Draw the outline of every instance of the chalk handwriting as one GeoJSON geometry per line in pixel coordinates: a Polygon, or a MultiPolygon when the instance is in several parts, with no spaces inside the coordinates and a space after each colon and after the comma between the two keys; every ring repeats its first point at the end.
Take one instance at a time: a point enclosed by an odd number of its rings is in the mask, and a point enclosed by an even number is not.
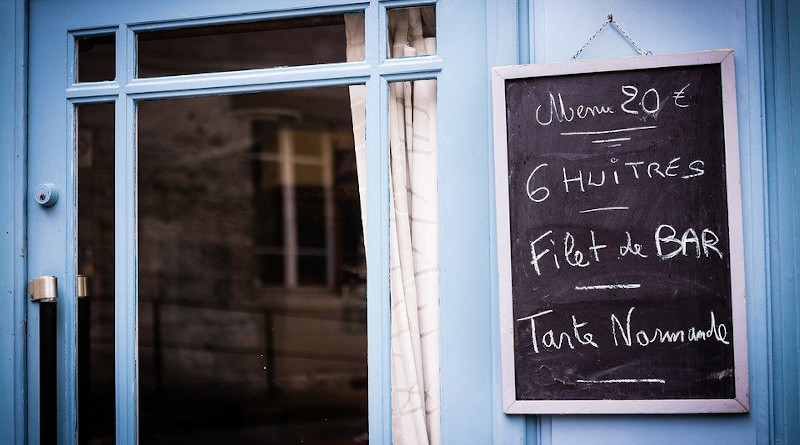
{"type": "Polygon", "coordinates": [[[537,122],[541,125],[546,126],[551,124],[554,118],[559,122],[570,122],[576,118],[583,119],[604,114],[613,114],[614,112],[609,106],[601,105],[579,105],[575,108],[565,104],[561,93],[557,93],[558,102],[553,94],[549,92],[549,115],[547,111],[540,115],[542,105],[537,106],[535,114],[537,122]],[[547,120],[543,120],[545,115],[547,120]]]}
{"type": "Polygon", "coordinates": [[[728,337],[728,327],[723,323],[718,323],[714,312],[710,311],[709,323],[708,328],[692,326],[681,329],[667,329],[659,327],[646,327],[641,329],[632,336],[631,325],[635,306],[631,306],[627,312],[624,325],[615,314],[610,315],[612,333],[615,346],[626,346],[630,347],[636,345],[644,347],[656,343],[681,343],[713,340],[726,345],[730,344],[728,337]],[[619,333],[619,341],[617,335],[619,333]]]}
{"type": "MultiPolygon", "coordinates": [[[[576,119],[585,119],[615,113],[616,107],[625,114],[652,116],[656,116],[667,102],[661,101],[662,95],[655,87],[648,88],[640,95],[640,89],[633,85],[621,85],[620,90],[621,95],[619,104],[610,99],[607,103],[595,104],[574,104],[561,92],[548,92],[546,103],[537,105],[535,113],[536,122],[540,125],[547,126],[556,123],[572,122],[576,119]]],[[[678,90],[667,90],[668,94],[663,97],[671,97],[677,110],[689,108],[690,104],[687,100],[687,90],[691,84],[687,84],[678,90]]]]}
{"type": "Polygon", "coordinates": [[[715,342],[729,346],[731,340],[728,325],[718,320],[714,310],[709,311],[705,322],[700,325],[676,326],[655,326],[652,321],[638,321],[635,316],[636,306],[630,306],[621,319],[616,312],[609,314],[610,332],[599,326],[590,326],[588,321],[580,321],[573,313],[562,317],[551,308],[516,320],[530,326],[530,343],[534,354],[558,351],[564,349],[575,350],[580,347],[600,349],[605,348],[642,348],[660,344],[682,344],[702,342],[715,342]]]}
{"type": "Polygon", "coordinates": [[[662,181],[680,181],[699,177],[705,175],[705,162],[701,160],[684,161],[681,157],[673,157],[655,161],[631,161],[620,163],[618,158],[611,157],[606,167],[600,167],[588,168],[569,164],[560,168],[558,179],[559,185],[553,190],[553,184],[547,184],[549,164],[545,163],[538,164],[529,174],[525,183],[525,194],[533,203],[542,203],[550,197],[552,191],[565,194],[574,193],[585,193],[592,190],[617,186],[634,185],[641,182],[662,181]]]}
{"type": "Polygon", "coordinates": [[[679,99],[680,100],[685,98],[685,92],[686,88],[688,88],[690,84],[686,84],[682,89],[673,93],[672,96],[674,98],[674,102],[677,107],[683,108],[687,108],[689,105],[685,103],[679,103],[679,99]]]}
{"type": "MultiPolygon", "coordinates": [[[[552,230],[546,230],[530,242],[530,263],[537,276],[564,268],[584,268],[605,261],[629,259],[634,261],[646,259],[649,255],[644,245],[634,241],[630,230],[621,230],[619,235],[606,235],[603,241],[594,230],[591,229],[579,232],[567,230],[557,234],[552,230]],[[620,255],[603,255],[602,251],[610,246],[620,255]]],[[[650,253],[654,250],[657,257],[664,261],[673,259],[684,258],[706,261],[724,258],[720,238],[712,228],[697,228],[689,227],[680,232],[670,224],[661,224],[654,228],[650,253]]]]}
{"type": "Polygon", "coordinates": [[[672,258],[679,255],[686,256],[693,255],[696,259],[702,256],[709,257],[712,251],[720,257],[718,258],[723,258],[723,254],[716,246],[719,242],[719,238],[711,229],[703,228],[699,237],[697,233],[693,228],[687,228],[679,239],[675,228],[667,224],[663,224],[658,226],[654,234],[657,253],[662,260],[672,258]],[[665,245],[677,244],[673,250],[669,252],[665,251],[665,245]]]}
{"type": "Polygon", "coordinates": [[[620,258],[629,254],[643,258],[647,258],[648,256],[642,252],[642,245],[637,243],[632,242],[630,231],[626,231],[626,241],[625,245],[619,247],[620,258]]]}

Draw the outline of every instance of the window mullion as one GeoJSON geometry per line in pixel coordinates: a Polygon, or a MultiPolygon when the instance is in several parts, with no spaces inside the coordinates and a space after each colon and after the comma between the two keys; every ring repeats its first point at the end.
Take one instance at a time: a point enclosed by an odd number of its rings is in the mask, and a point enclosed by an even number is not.
{"type": "Polygon", "coordinates": [[[298,254],[297,213],[296,204],[294,160],[293,159],[294,149],[293,131],[284,127],[278,131],[278,140],[281,171],[281,181],[283,198],[284,262],[284,281],[287,288],[293,289],[298,286],[298,275],[297,266],[298,254]]]}

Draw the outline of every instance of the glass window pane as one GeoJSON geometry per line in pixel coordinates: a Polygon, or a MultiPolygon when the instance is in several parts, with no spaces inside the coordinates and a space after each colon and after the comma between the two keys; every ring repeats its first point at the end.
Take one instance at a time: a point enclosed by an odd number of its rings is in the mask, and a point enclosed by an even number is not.
{"type": "Polygon", "coordinates": [[[90,36],[81,36],[76,38],[76,65],[77,69],[76,78],[76,82],[114,81],[116,74],[115,51],[115,33],[90,36]]]}
{"type": "Polygon", "coordinates": [[[318,158],[321,154],[322,146],[319,133],[314,131],[298,131],[294,133],[295,153],[299,156],[309,156],[318,158]]]}
{"type": "Polygon", "coordinates": [[[278,152],[278,130],[279,126],[277,120],[260,119],[252,121],[252,133],[254,144],[254,150],[258,153],[270,153],[274,154],[278,152]]]}
{"type": "Polygon", "coordinates": [[[435,5],[430,5],[391,9],[387,10],[388,32],[388,39],[387,58],[398,58],[431,55],[436,55],[436,38],[435,5]]]}
{"type": "MultiPolygon", "coordinates": [[[[347,51],[346,22],[361,23],[360,33],[363,37],[363,12],[355,13],[295,18],[142,32],[137,34],[137,66],[138,78],[150,77],[304,65],[340,62],[348,62],[347,51]]],[[[349,61],[363,60],[363,56],[356,58],[350,57],[349,61]]],[[[350,27],[348,33],[356,32],[350,27]]]]}
{"type": "Polygon", "coordinates": [[[284,263],[285,259],[283,254],[262,254],[258,260],[260,268],[260,274],[258,278],[261,285],[276,285],[280,286],[284,285],[285,273],[284,263]]]}
{"type": "Polygon", "coordinates": [[[78,298],[78,379],[79,437],[80,443],[113,443],[115,438],[114,329],[114,173],[114,103],[81,105],[76,108],[77,116],[78,224],[78,273],[88,278],[88,296],[78,298]]]}
{"type": "Polygon", "coordinates": [[[311,255],[299,255],[298,260],[299,282],[304,285],[325,285],[327,280],[327,264],[325,256],[311,255]]]}
{"type": "Polygon", "coordinates": [[[284,233],[283,214],[273,210],[283,208],[283,188],[280,181],[280,163],[273,161],[262,161],[254,162],[254,199],[260,203],[254,206],[255,218],[259,223],[254,229],[254,239],[258,246],[282,248],[284,242],[284,233]]]}
{"type": "Polygon", "coordinates": [[[363,86],[144,101],[138,103],[139,290],[139,349],[140,433],[142,443],[356,443],[367,438],[365,261],[363,243],[362,230],[354,152],[355,148],[349,89],[364,90],[363,86]],[[314,153],[298,148],[298,141],[316,147],[314,153]]]}
{"type": "Polygon", "coordinates": [[[295,169],[295,177],[296,181],[295,190],[297,217],[298,247],[324,248],[325,244],[326,224],[325,199],[330,190],[326,190],[323,185],[323,167],[316,165],[308,165],[296,164],[295,169]]]}

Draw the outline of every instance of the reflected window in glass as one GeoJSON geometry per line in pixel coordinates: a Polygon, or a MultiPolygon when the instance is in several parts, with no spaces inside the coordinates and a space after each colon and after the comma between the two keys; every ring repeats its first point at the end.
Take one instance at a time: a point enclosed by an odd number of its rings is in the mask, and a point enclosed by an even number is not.
{"type": "Polygon", "coordinates": [[[137,73],[140,78],[279,67],[346,62],[347,40],[344,21],[363,16],[363,12],[314,16],[219,25],[137,32],[137,73]]]}
{"type": "Polygon", "coordinates": [[[142,440],[163,443],[318,443],[324,439],[353,444],[366,438],[367,424],[366,303],[366,271],[355,161],[349,87],[344,86],[235,95],[143,101],[138,103],[140,429],[142,440]]]}

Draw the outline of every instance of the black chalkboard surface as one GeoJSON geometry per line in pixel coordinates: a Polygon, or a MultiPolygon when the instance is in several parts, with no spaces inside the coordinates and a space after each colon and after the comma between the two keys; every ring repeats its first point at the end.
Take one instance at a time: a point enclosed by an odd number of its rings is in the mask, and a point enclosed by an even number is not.
{"type": "Polygon", "coordinates": [[[495,68],[494,77],[498,227],[498,256],[501,298],[505,409],[510,413],[584,413],[739,412],[748,410],[742,237],[732,51],[713,51],[679,56],[653,56],[603,61],[495,68]]]}

